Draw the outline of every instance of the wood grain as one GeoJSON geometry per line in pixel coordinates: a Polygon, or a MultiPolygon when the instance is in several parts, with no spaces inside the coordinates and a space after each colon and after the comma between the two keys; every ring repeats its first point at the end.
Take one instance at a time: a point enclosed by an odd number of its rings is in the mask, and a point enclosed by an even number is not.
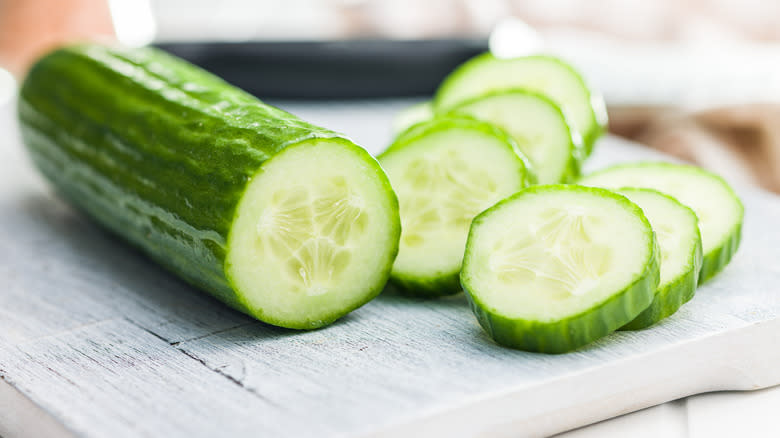
{"type": "MultiPolygon", "coordinates": [[[[732,264],[674,316],[647,331],[617,333],[572,354],[553,356],[507,350],[492,343],[479,328],[461,296],[429,301],[407,299],[389,291],[329,328],[312,332],[298,332],[271,327],[248,319],[177,280],[55,198],[27,164],[15,137],[0,161],[0,271],[5,283],[0,293],[0,376],[7,386],[69,434],[87,437],[120,436],[281,436],[440,435],[537,435],[554,433],[697,392],[719,389],[750,389],[780,383],[780,299],[776,289],[780,278],[780,234],[775,223],[780,214],[780,199],[748,188],[740,191],[747,209],[744,244],[732,264]]],[[[376,152],[382,141],[369,128],[389,126],[387,109],[371,116],[351,110],[324,112],[315,107],[309,119],[336,127],[350,123],[362,126],[365,143],[376,152]]],[[[590,166],[655,156],[615,139],[604,140],[590,166]]],[[[0,409],[0,425],[15,424],[15,429],[0,429],[3,434],[35,427],[0,409]]]]}
{"type": "Polygon", "coordinates": [[[98,436],[178,436],[185,431],[196,431],[199,436],[220,436],[227,431],[233,436],[278,436],[296,431],[295,425],[281,425],[272,421],[279,409],[268,401],[203,366],[199,361],[181,353],[153,334],[129,321],[121,318],[96,322],[55,335],[23,343],[3,350],[3,365],[5,380],[25,394],[44,394],[44,399],[37,399],[39,405],[56,418],[69,418],[65,425],[77,435],[98,436]]]}

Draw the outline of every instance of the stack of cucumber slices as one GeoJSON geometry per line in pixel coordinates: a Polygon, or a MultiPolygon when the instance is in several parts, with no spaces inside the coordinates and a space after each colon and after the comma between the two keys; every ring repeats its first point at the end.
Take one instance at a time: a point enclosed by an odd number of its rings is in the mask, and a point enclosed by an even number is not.
{"type": "Polygon", "coordinates": [[[456,271],[478,322],[498,344],[529,351],[559,353],[574,350],[617,330],[646,329],[672,314],[693,297],[698,284],[711,278],[729,262],[739,244],[743,207],[731,188],[718,176],[692,166],[663,163],[641,163],[616,166],[582,177],[579,172],[607,123],[603,100],[588,87],[574,68],[550,55],[499,59],[487,53],[464,63],[445,79],[432,100],[401,112],[394,123],[399,137],[379,158],[399,198],[402,229],[400,249],[390,278],[406,293],[431,297],[460,291],[453,278],[456,271]],[[494,128],[493,140],[468,132],[454,121],[470,118],[494,128]],[[519,160],[495,154],[496,132],[504,132],[519,160]],[[455,161],[450,155],[454,149],[463,160],[455,161]],[[518,176],[509,179],[513,167],[518,176]]]}
{"type": "Polygon", "coordinates": [[[19,98],[19,121],[31,159],[64,197],[97,221],[188,282],[233,307],[267,323],[295,329],[315,329],[331,323],[376,297],[390,279],[404,294],[432,298],[464,291],[480,324],[499,344],[530,351],[558,353],[575,350],[614,331],[646,328],[671,315],[692,298],[697,286],[722,270],[738,249],[744,210],[734,191],[720,177],[692,166],[658,163],[624,164],[581,177],[580,170],[607,123],[603,100],[588,87],[574,68],[551,56],[500,59],[486,53],[465,63],[446,78],[431,101],[404,112],[395,122],[399,135],[377,160],[342,135],[310,124],[262,102],[206,72],[159,51],[84,44],[57,49],[40,60],[26,78],[19,98]]]}

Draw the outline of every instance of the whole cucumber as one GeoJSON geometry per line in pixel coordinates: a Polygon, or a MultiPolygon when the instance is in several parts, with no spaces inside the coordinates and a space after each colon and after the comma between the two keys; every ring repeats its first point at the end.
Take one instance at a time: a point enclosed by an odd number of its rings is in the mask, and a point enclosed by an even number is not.
{"type": "Polygon", "coordinates": [[[310,124],[286,112],[266,104],[201,69],[153,48],[134,49],[83,44],[58,49],[39,60],[23,83],[18,108],[23,139],[36,166],[69,201],[182,278],[233,307],[266,322],[289,328],[315,328],[328,324],[375,297],[385,284],[398,249],[400,230],[397,200],[384,173],[374,158],[342,135],[310,124]]]}

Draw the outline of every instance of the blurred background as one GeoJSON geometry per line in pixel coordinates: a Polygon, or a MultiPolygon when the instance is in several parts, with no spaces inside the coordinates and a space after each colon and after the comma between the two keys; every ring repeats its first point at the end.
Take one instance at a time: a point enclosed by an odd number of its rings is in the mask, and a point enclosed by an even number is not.
{"type": "Polygon", "coordinates": [[[489,0],[99,0],[0,0],[0,67],[0,101],[10,99],[24,71],[39,53],[61,42],[80,39],[115,39],[130,45],[156,44],[199,64],[264,99],[399,99],[424,100],[448,71],[467,58],[490,48],[501,57],[547,51],[563,57],[582,70],[590,83],[606,97],[612,132],[722,173],[736,183],[756,184],[780,192],[780,2],[755,0],[489,0]]]}

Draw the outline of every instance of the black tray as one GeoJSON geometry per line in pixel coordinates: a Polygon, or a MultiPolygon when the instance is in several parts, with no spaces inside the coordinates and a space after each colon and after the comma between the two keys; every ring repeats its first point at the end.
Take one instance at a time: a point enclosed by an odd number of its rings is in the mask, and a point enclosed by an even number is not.
{"type": "Polygon", "coordinates": [[[472,39],[440,39],[436,40],[356,40],[321,42],[212,42],[160,43],[156,46],[185,59],[262,98],[301,99],[350,99],[430,95],[445,75],[464,60],[487,50],[487,41],[472,39]]]}

